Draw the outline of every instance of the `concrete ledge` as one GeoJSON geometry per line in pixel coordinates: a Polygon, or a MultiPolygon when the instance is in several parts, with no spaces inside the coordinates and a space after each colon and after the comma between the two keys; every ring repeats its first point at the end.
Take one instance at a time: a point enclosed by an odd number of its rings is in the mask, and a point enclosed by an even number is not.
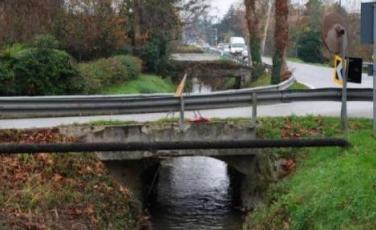
{"type": "MultiPolygon", "coordinates": [[[[203,124],[187,124],[184,130],[180,130],[178,124],[141,124],[126,126],[120,126],[106,127],[101,130],[86,135],[83,139],[84,142],[142,142],[146,143],[150,142],[189,141],[220,141],[241,140],[251,140],[256,138],[256,131],[254,126],[249,122],[242,121],[240,124],[230,124],[223,122],[218,122],[203,124]]],[[[97,156],[103,161],[126,160],[138,160],[157,156],[171,155],[171,151],[158,151],[157,153],[148,151],[138,151],[136,152],[115,152],[97,153],[97,156]]],[[[184,150],[174,151],[174,155],[181,156],[220,156],[231,151],[238,155],[251,155],[253,150],[230,150],[184,150]]]]}

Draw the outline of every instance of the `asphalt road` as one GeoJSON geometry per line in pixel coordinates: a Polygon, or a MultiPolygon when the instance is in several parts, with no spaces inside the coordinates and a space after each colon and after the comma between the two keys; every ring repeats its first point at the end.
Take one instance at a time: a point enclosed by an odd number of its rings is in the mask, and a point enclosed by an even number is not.
{"type": "MultiPolygon", "coordinates": [[[[134,121],[141,122],[154,121],[166,118],[179,117],[179,113],[169,114],[169,116],[165,113],[158,113],[156,114],[121,115],[105,116],[81,117],[46,118],[36,119],[0,120],[0,129],[11,129],[34,128],[40,128],[53,127],[62,125],[81,124],[102,120],[123,121],[134,121]]],[[[314,102],[310,103],[298,102],[299,103],[294,103],[260,106],[258,109],[258,117],[270,117],[296,115],[297,116],[316,115],[336,117],[339,117],[341,105],[336,102],[314,102]]],[[[224,109],[214,110],[206,110],[200,111],[202,115],[207,118],[250,118],[252,113],[251,107],[247,107],[243,108],[224,109]]],[[[372,118],[372,103],[365,102],[357,103],[350,102],[349,105],[349,117],[372,118]]],[[[186,118],[189,119],[195,118],[193,112],[186,112],[186,118]]]]}
{"type": "MultiPolygon", "coordinates": [[[[92,122],[100,120],[133,121],[142,122],[159,120],[167,117],[166,113],[160,113],[156,114],[123,115],[109,116],[79,117],[52,118],[34,119],[0,120],[0,129],[17,128],[37,128],[52,127],[61,125],[80,124],[92,122]]],[[[304,102],[291,103],[274,105],[259,106],[258,111],[258,116],[284,116],[295,115],[299,116],[314,115],[339,117],[340,113],[341,104],[336,102],[314,102],[310,103],[304,102]]],[[[291,62],[287,62],[295,77],[298,81],[312,88],[337,87],[331,79],[333,72],[331,68],[313,65],[291,62]]],[[[247,118],[251,117],[251,106],[245,108],[227,109],[200,111],[203,116],[209,118],[227,118],[232,117],[243,118],[247,118]]],[[[355,117],[372,118],[373,107],[371,102],[351,102],[348,109],[350,117],[355,117]]],[[[175,56],[174,58],[182,60],[217,60],[221,58],[217,55],[206,54],[198,56],[196,55],[188,54],[175,56]]],[[[348,86],[354,88],[359,87],[368,88],[372,88],[372,78],[364,76],[362,85],[351,84],[348,86]]],[[[185,114],[188,119],[194,118],[194,114],[190,112],[185,114]]],[[[177,118],[180,114],[176,113],[168,116],[177,118]]],[[[264,61],[271,63],[271,58],[265,58],[264,61]]]]}
{"type": "MultiPolygon", "coordinates": [[[[289,61],[288,64],[289,69],[292,71],[293,75],[297,81],[306,85],[310,88],[315,88],[340,87],[332,80],[334,72],[333,68],[326,67],[317,65],[298,63],[289,61]]],[[[348,88],[373,88],[373,78],[363,74],[362,79],[362,84],[357,84],[349,83],[348,88]]],[[[263,58],[263,61],[268,64],[272,64],[272,58],[263,58]]]]}

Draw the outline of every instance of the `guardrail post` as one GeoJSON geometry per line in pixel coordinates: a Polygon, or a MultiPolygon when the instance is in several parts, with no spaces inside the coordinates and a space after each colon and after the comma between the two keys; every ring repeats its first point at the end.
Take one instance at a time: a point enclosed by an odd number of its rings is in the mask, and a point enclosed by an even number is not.
{"type": "Polygon", "coordinates": [[[180,110],[179,125],[179,126],[182,131],[184,128],[184,122],[185,118],[184,114],[185,108],[184,97],[185,96],[181,95],[180,100],[180,110]]]}
{"type": "Polygon", "coordinates": [[[254,91],[252,94],[252,122],[256,127],[257,123],[257,95],[254,91]]]}

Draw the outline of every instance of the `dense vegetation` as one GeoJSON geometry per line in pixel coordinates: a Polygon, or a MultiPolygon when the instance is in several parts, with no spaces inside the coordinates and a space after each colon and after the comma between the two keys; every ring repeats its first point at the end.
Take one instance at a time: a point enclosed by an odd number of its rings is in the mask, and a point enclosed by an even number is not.
{"type": "Polygon", "coordinates": [[[55,38],[49,35],[45,35],[36,37],[33,45],[27,46],[19,44],[15,44],[4,49],[0,57],[0,95],[59,95],[68,94],[91,94],[100,92],[105,88],[114,85],[122,84],[127,81],[134,80],[139,77],[142,70],[142,61],[137,57],[126,55],[120,55],[107,58],[103,58],[90,62],[77,64],[71,56],[67,52],[58,49],[59,44],[55,38]]]}
{"type": "Polygon", "coordinates": [[[114,56],[114,57],[105,59],[105,58],[90,62],[86,63],[79,64],[78,67],[80,73],[82,77],[83,92],[87,94],[92,94],[100,92],[103,88],[109,87],[113,85],[123,84],[128,81],[136,79],[140,75],[142,68],[142,63],[138,58],[130,56],[114,56]]]}
{"type": "Polygon", "coordinates": [[[73,60],[67,52],[56,49],[56,41],[52,38],[48,36],[36,37],[34,44],[29,47],[25,47],[19,44],[6,48],[0,58],[0,69],[1,95],[39,95],[54,94],[52,95],[75,93],[79,91],[79,87],[76,83],[78,79],[79,74],[74,65],[73,60]]]}
{"type": "MultiPolygon", "coordinates": [[[[376,224],[376,208],[375,197],[376,189],[375,185],[376,179],[376,148],[374,144],[376,140],[372,133],[372,125],[370,120],[358,120],[350,120],[351,131],[349,139],[354,146],[348,149],[332,148],[303,149],[298,152],[290,149],[285,151],[279,150],[274,153],[294,161],[298,167],[290,176],[271,186],[266,195],[266,205],[252,212],[247,220],[247,229],[372,229],[376,224]]],[[[276,138],[327,137],[340,136],[340,122],[334,118],[320,118],[311,117],[305,118],[292,117],[288,118],[261,118],[262,128],[260,135],[264,137],[276,138]]]]}

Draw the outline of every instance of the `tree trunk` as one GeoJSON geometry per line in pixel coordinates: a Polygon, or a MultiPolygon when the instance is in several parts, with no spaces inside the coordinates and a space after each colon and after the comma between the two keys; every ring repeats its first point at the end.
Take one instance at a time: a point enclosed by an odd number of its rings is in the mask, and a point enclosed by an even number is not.
{"type": "Polygon", "coordinates": [[[264,32],[261,47],[261,54],[264,55],[265,53],[265,47],[268,33],[270,22],[273,6],[273,0],[268,0],[268,4],[267,17],[264,29],[264,32]]]}
{"type": "Polygon", "coordinates": [[[262,76],[264,72],[264,67],[262,62],[261,53],[261,49],[260,22],[257,14],[256,13],[256,0],[244,0],[246,8],[246,15],[247,25],[249,33],[249,41],[250,63],[253,68],[251,72],[252,80],[253,81],[257,80],[260,76],[262,76]]]}
{"type": "Polygon", "coordinates": [[[275,5],[275,22],[276,20],[275,29],[275,36],[274,34],[275,42],[275,52],[273,58],[272,82],[272,84],[277,84],[281,82],[282,78],[287,72],[286,58],[286,54],[288,43],[288,14],[289,10],[288,5],[288,0],[276,0],[275,5]]]}
{"type": "Polygon", "coordinates": [[[132,40],[133,54],[135,55],[139,54],[137,53],[139,46],[139,42],[141,35],[141,3],[142,5],[141,0],[133,0],[133,7],[132,11],[133,15],[132,14],[133,18],[132,32],[133,32],[132,36],[132,40]]]}
{"type": "Polygon", "coordinates": [[[261,38],[260,33],[260,23],[258,18],[256,14],[256,0],[244,0],[244,1],[246,8],[246,15],[247,25],[249,33],[249,42],[252,60],[253,64],[262,64],[260,49],[261,38]]]}

